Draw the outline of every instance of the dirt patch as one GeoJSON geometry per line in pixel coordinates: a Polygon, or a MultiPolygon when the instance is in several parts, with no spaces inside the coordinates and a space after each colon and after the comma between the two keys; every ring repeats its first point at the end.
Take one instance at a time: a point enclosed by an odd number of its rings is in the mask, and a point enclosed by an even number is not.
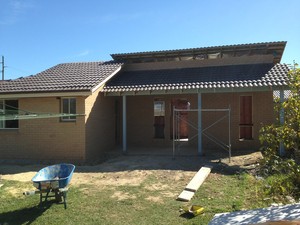
{"type": "Polygon", "coordinates": [[[145,199],[156,203],[162,203],[160,204],[164,203],[163,199],[161,197],[155,196],[150,196],[145,199]]]}
{"type": "Polygon", "coordinates": [[[93,185],[98,187],[105,186],[123,186],[121,185],[137,186],[141,184],[146,177],[141,175],[140,171],[129,171],[131,172],[125,171],[127,172],[113,172],[105,173],[107,172],[89,173],[79,173],[75,172],[72,179],[72,185],[77,185],[86,184],[93,185]]]}
{"type": "MultiPolygon", "coordinates": [[[[187,184],[193,176],[203,165],[210,164],[216,165],[219,163],[230,166],[241,166],[255,163],[262,157],[260,152],[255,153],[239,156],[232,157],[231,162],[226,164],[226,159],[210,160],[204,157],[191,156],[187,157],[178,157],[174,160],[173,158],[164,156],[121,156],[98,165],[94,166],[76,166],[76,168],[71,181],[71,185],[77,185],[87,184],[95,186],[98,188],[109,186],[120,186],[124,185],[139,186],[147,177],[152,176],[159,180],[169,181],[170,187],[159,182],[146,187],[146,189],[153,191],[166,191],[171,188],[173,183],[180,182],[183,184],[187,184]]],[[[29,165],[25,166],[9,165],[0,165],[0,173],[1,179],[21,181],[22,182],[30,182],[31,180],[38,170],[46,166],[47,165],[29,165]]]]}
{"type": "Polygon", "coordinates": [[[136,196],[128,193],[127,192],[117,191],[110,197],[117,199],[119,201],[130,199],[136,199],[136,196]]]}
{"type": "Polygon", "coordinates": [[[37,172],[23,172],[25,173],[20,173],[12,174],[2,175],[1,178],[7,180],[12,180],[24,182],[31,181],[31,180],[36,173],[37,172]]]}
{"type": "Polygon", "coordinates": [[[228,163],[231,167],[232,165],[241,166],[246,166],[258,163],[259,160],[263,158],[261,152],[255,152],[253,153],[240,156],[235,156],[231,158],[231,162],[229,163],[228,163]]]}

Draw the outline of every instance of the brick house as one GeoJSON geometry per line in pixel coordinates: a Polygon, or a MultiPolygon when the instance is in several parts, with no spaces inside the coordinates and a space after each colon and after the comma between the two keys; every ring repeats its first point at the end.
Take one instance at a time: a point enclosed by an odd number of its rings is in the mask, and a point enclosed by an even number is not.
{"type": "Polygon", "coordinates": [[[272,123],[274,119],[273,108],[273,91],[278,90],[282,94],[286,86],[286,77],[289,67],[280,63],[286,41],[211,47],[176,50],[117,54],[112,54],[113,61],[105,62],[70,63],[60,64],[33,76],[0,82],[0,113],[7,115],[19,108],[18,114],[30,117],[31,113],[46,114],[71,113],[70,115],[50,118],[4,120],[0,122],[0,159],[17,159],[71,161],[86,161],[98,158],[105,152],[120,146],[123,152],[127,152],[133,147],[148,147],[164,149],[170,149],[174,143],[182,140],[198,154],[207,153],[219,147],[219,143],[229,143],[231,151],[254,150],[259,149],[258,133],[262,124],[272,123]],[[228,114],[228,119],[222,120],[224,112],[228,114]],[[85,116],[72,116],[73,112],[85,116]],[[212,136],[204,132],[207,128],[212,136]]]}

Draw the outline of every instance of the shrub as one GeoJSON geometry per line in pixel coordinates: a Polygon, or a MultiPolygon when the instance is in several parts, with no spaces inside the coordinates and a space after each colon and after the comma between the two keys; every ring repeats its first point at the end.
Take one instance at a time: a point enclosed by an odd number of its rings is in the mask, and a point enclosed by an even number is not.
{"type": "Polygon", "coordinates": [[[292,152],[294,152],[297,157],[300,150],[300,72],[299,68],[289,72],[289,87],[291,91],[291,95],[285,102],[281,103],[277,100],[275,106],[275,111],[278,115],[274,124],[262,127],[259,138],[263,146],[262,152],[264,156],[260,163],[259,174],[267,178],[266,192],[271,195],[275,196],[290,195],[298,199],[300,196],[300,166],[295,162],[295,158],[299,162],[298,157],[291,158],[286,156],[279,155],[278,150],[281,143],[284,147],[289,156],[293,156],[292,152]],[[280,116],[284,116],[284,122],[280,124],[280,116]],[[284,114],[280,113],[284,111],[284,114]]]}

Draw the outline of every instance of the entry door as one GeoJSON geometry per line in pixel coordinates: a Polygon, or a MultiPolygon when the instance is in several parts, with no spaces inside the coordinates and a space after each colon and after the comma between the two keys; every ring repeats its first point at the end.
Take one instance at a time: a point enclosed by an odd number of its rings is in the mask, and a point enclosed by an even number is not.
{"type": "MultiPolygon", "coordinates": [[[[187,139],[188,137],[188,112],[180,111],[178,117],[179,115],[179,118],[175,120],[179,122],[178,126],[179,138],[182,139],[187,139]]],[[[190,108],[190,104],[187,100],[181,99],[174,99],[173,101],[172,99],[171,106],[172,111],[171,114],[171,124],[170,128],[171,140],[173,137],[173,110],[175,106],[175,109],[188,109],[190,108]]]]}

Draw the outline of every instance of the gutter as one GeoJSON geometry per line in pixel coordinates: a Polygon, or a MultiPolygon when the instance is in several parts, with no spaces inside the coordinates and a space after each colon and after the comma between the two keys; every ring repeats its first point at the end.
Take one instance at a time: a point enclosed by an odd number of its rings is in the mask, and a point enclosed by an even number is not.
{"type": "Polygon", "coordinates": [[[0,99],[14,99],[19,98],[17,99],[24,98],[30,98],[49,97],[71,97],[84,96],[88,96],[92,94],[92,92],[90,91],[82,91],[77,92],[46,92],[28,93],[16,93],[0,94],[0,99]]]}

